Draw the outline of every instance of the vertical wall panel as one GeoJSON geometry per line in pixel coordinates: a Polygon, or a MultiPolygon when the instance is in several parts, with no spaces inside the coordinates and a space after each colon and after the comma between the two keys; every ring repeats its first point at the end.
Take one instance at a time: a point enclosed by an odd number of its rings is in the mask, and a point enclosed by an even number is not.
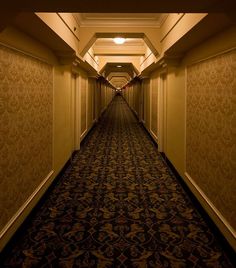
{"type": "Polygon", "coordinates": [[[72,121],[72,84],[70,68],[69,66],[54,66],[54,71],[53,100],[54,104],[53,111],[53,164],[53,168],[56,176],[59,173],[70,156],[73,149],[73,145],[72,138],[73,133],[71,119],[72,121]]]}
{"type": "Polygon", "coordinates": [[[151,130],[156,137],[157,137],[158,134],[157,131],[158,111],[158,106],[157,108],[158,100],[158,77],[154,77],[153,79],[152,77],[152,87],[151,94],[152,92],[151,99],[151,130]]]}
{"type": "Polygon", "coordinates": [[[91,126],[93,122],[93,105],[94,95],[93,97],[94,93],[94,79],[90,78],[88,80],[88,110],[87,108],[88,114],[88,124],[87,128],[89,129],[91,126]]]}
{"type": "Polygon", "coordinates": [[[236,185],[236,134],[235,130],[236,122],[236,104],[235,100],[236,92],[236,49],[234,51],[212,58],[189,67],[187,71],[187,132],[187,152],[186,156],[187,164],[186,168],[188,173],[191,177],[236,231],[236,197],[235,193],[236,185]]]}
{"type": "Polygon", "coordinates": [[[52,67],[33,58],[24,55],[4,47],[0,45],[0,231],[4,226],[30,196],[52,169],[52,107],[53,77],[52,67]]]}
{"type": "Polygon", "coordinates": [[[144,117],[145,125],[148,130],[150,130],[150,79],[144,79],[143,82],[144,98],[144,117]]]}
{"type": "Polygon", "coordinates": [[[80,76],[81,81],[80,85],[81,95],[81,136],[86,131],[87,127],[87,122],[86,124],[87,118],[86,120],[87,114],[86,115],[87,111],[87,79],[85,75],[81,74],[81,78],[80,76]]]}

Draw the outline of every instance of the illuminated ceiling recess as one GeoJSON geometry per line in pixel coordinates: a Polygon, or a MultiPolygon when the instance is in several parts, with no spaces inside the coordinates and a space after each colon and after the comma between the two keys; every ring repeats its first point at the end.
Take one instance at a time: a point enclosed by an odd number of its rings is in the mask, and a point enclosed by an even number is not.
{"type": "Polygon", "coordinates": [[[91,38],[94,38],[93,42],[86,43],[89,44],[84,51],[87,59],[93,63],[97,61],[96,70],[106,79],[117,89],[122,89],[135,77],[139,75],[146,66],[147,58],[155,60],[157,53],[153,44],[149,38],[147,38],[147,33],[151,35],[154,28],[158,30],[169,14],[157,13],[74,13],[74,17],[80,26],[80,29],[86,33],[92,32],[93,26],[98,31],[91,34],[91,38]],[[130,33],[129,27],[134,28],[134,32],[130,33]],[[102,30],[98,30],[100,26],[102,30]]]}
{"type": "Polygon", "coordinates": [[[117,37],[113,39],[114,43],[117,44],[124,44],[125,42],[125,38],[119,37],[117,37]]]}

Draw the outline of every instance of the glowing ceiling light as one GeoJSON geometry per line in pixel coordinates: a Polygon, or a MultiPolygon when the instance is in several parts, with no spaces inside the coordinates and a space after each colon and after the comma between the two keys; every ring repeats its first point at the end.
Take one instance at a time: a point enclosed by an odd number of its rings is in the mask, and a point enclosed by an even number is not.
{"type": "Polygon", "coordinates": [[[125,38],[119,37],[117,37],[112,40],[117,44],[123,44],[125,42],[125,38]]]}
{"type": "Polygon", "coordinates": [[[120,65],[115,66],[118,68],[119,68],[123,67],[120,65]]]}

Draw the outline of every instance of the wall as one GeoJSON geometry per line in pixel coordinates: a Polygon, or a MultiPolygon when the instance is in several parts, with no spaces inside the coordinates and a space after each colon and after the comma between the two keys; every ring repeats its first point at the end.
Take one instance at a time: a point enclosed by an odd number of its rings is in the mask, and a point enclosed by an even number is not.
{"type": "Polygon", "coordinates": [[[146,130],[150,131],[150,120],[151,122],[150,113],[150,79],[148,78],[143,80],[142,81],[142,85],[144,93],[144,126],[148,129],[146,130]]]}
{"type": "Polygon", "coordinates": [[[166,112],[166,148],[165,153],[168,158],[175,167],[181,176],[184,176],[185,150],[185,71],[184,67],[180,66],[178,68],[174,67],[169,67],[168,70],[167,79],[166,112]]]}
{"type": "MultiPolygon", "coordinates": [[[[29,51],[37,44],[29,38],[24,39],[25,35],[18,32],[18,38],[24,38],[15,43],[16,48],[9,48],[4,45],[0,46],[0,109],[0,142],[1,146],[0,155],[0,227],[0,251],[17,227],[12,228],[14,221],[18,220],[18,224],[22,223],[23,212],[29,208],[29,203],[41,189],[51,178],[53,165],[52,160],[52,142],[53,132],[52,128],[53,114],[53,69],[51,65],[37,58],[45,58],[47,49],[42,49],[40,56],[40,45],[37,46],[37,56],[33,57],[29,51]],[[27,44],[25,51],[23,44],[27,44]]],[[[11,37],[12,31],[8,36],[6,30],[1,36],[1,40],[8,40],[7,45],[12,41],[11,37]]]]}
{"type": "Polygon", "coordinates": [[[155,56],[151,50],[147,45],[146,47],[146,51],[145,55],[140,57],[140,68],[138,69],[141,73],[144,70],[150,65],[154,62],[156,61],[156,57],[155,56]]]}
{"type": "Polygon", "coordinates": [[[236,199],[235,193],[236,185],[236,167],[235,163],[236,147],[236,136],[234,131],[236,114],[236,105],[234,98],[236,83],[235,73],[236,49],[232,51],[212,58],[196,64],[189,66],[187,70],[188,74],[187,79],[187,101],[186,150],[186,170],[188,174],[217,208],[224,216],[232,227],[236,230],[236,211],[235,213],[236,199]]]}
{"type": "MultiPolygon", "coordinates": [[[[81,134],[80,125],[86,135],[96,119],[100,116],[101,110],[94,100],[97,96],[97,102],[102,102],[98,90],[95,95],[96,79],[90,79],[88,84],[88,74],[79,67],[68,65],[59,65],[56,57],[50,49],[34,39],[15,28],[6,28],[0,35],[0,149],[0,251],[6,244],[28,215],[69,159],[75,148],[76,136],[81,134]],[[99,113],[94,114],[95,107],[97,107],[99,113]]],[[[103,86],[106,91],[103,108],[105,109],[114,95],[114,90],[103,86]]]]}
{"type": "Polygon", "coordinates": [[[54,132],[53,139],[54,143],[53,150],[53,166],[56,176],[62,168],[70,157],[73,150],[73,131],[71,123],[72,112],[73,112],[71,108],[72,104],[72,98],[71,75],[70,66],[58,66],[54,66],[54,82],[53,89],[54,87],[53,96],[54,109],[53,112],[53,126],[54,132]]]}
{"type": "Polygon", "coordinates": [[[94,116],[95,104],[94,106],[95,97],[96,83],[96,79],[92,78],[89,78],[88,83],[88,128],[89,130],[92,126],[96,117],[94,116]]]}
{"type": "Polygon", "coordinates": [[[106,85],[102,83],[101,86],[101,112],[103,112],[105,110],[106,106],[106,85]]]}
{"type": "Polygon", "coordinates": [[[160,39],[162,55],[164,55],[164,52],[168,49],[173,45],[188,32],[196,25],[205,17],[207,16],[207,13],[173,13],[174,14],[169,14],[167,18],[163,24],[160,30],[161,30],[161,39],[160,39]]]}
{"type": "Polygon", "coordinates": [[[88,102],[87,104],[88,84],[88,80],[85,73],[83,72],[81,72],[80,75],[80,89],[79,89],[81,93],[80,94],[80,98],[81,111],[80,116],[81,114],[80,120],[81,124],[80,125],[81,127],[80,132],[81,134],[80,139],[82,140],[85,134],[86,134],[87,128],[87,108],[88,102]]]}
{"type": "Polygon", "coordinates": [[[139,88],[140,90],[139,83],[136,81],[131,84],[132,85],[127,85],[125,89],[122,90],[122,95],[128,104],[129,106],[138,117],[139,114],[139,95],[140,93],[139,88]]]}
{"type": "Polygon", "coordinates": [[[150,89],[150,111],[150,131],[153,137],[157,142],[158,140],[158,131],[157,127],[158,121],[158,96],[159,80],[159,76],[158,72],[154,72],[151,76],[150,89]]]}
{"type": "Polygon", "coordinates": [[[84,58],[85,62],[86,60],[97,72],[99,68],[99,62],[98,57],[94,55],[93,48],[91,47],[85,55],[84,58]]]}
{"type": "Polygon", "coordinates": [[[60,39],[61,39],[72,48],[75,52],[78,57],[79,55],[79,26],[72,16],[72,14],[64,13],[47,13],[37,12],[39,13],[35,13],[45,24],[57,34],[60,39]]]}
{"type": "Polygon", "coordinates": [[[185,179],[194,190],[202,203],[208,211],[233,247],[236,249],[236,231],[235,213],[236,201],[234,192],[236,180],[235,173],[235,161],[234,157],[236,140],[234,128],[235,115],[236,107],[234,99],[236,84],[235,76],[236,44],[235,27],[231,27],[208,40],[188,53],[183,61],[187,67],[187,98],[186,147],[186,168],[185,179]],[[194,148],[190,151],[190,147],[194,148]]]}
{"type": "MultiPolygon", "coordinates": [[[[150,74],[150,77],[142,80],[142,85],[144,92],[144,125],[153,137],[153,132],[157,134],[157,139],[161,133],[156,124],[164,114],[158,114],[160,102],[161,78],[162,73],[166,75],[165,101],[165,111],[166,125],[164,153],[188,185],[233,247],[236,248],[236,229],[235,214],[236,200],[234,191],[236,187],[235,150],[236,139],[235,134],[235,114],[236,108],[234,99],[236,84],[235,75],[236,45],[235,26],[212,37],[188,52],[179,64],[166,62],[165,68],[160,68],[150,74]]],[[[126,92],[123,96],[131,103],[126,92]]]]}

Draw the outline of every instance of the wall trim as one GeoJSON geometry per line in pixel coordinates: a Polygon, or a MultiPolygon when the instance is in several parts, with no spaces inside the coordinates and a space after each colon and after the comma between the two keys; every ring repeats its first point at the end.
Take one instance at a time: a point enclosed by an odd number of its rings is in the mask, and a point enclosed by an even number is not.
{"type": "Polygon", "coordinates": [[[0,253],[6,245],[20,226],[24,221],[38,202],[48,188],[51,184],[54,179],[53,175],[54,171],[52,170],[33,192],[29,197],[14,215],[0,232],[0,253]]]}
{"type": "Polygon", "coordinates": [[[178,23],[183,17],[185,14],[186,13],[181,13],[179,16],[179,17],[176,21],[170,28],[161,38],[160,42],[161,44],[164,40],[175,27],[178,23]]]}
{"type": "MultiPolygon", "coordinates": [[[[57,12],[56,15],[57,13],[58,17],[62,20],[65,25],[74,36],[79,42],[80,40],[77,36],[74,31],[76,30],[73,31],[68,24],[63,18],[60,14],[60,13],[57,12]]],[[[74,16],[73,17],[74,19],[74,16]]]]}
{"type": "Polygon", "coordinates": [[[194,61],[186,64],[187,67],[189,67],[196,64],[203,62],[216,57],[219,56],[223,55],[232,51],[236,50],[236,47],[232,47],[232,48],[221,51],[213,54],[207,57],[197,60],[194,61]]]}
{"type": "Polygon", "coordinates": [[[209,199],[204,193],[202,190],[195,182],[187,172],[185,172],[185,181],[188,186],[194,194],[200,203],[201,204],[212,219],[213,221],[219,229],[233,249],[236,251],[236,232],[224,217],[209,199]]]}
{"type": "Polygon", "coordinates": [[[45,63],[51,66],[53,66],[53,64],[48,61],[44,58],[42,58],[33,54],[29,52],[27,52],[23,50],[19,49],[8,44],[4,43],[0,41],[0,45],[7,48],[20,53],[28,57],[30,57],[45,63]]]}
{"type": "Polygon", "coordinates": [[[150,129],[150,133],[153,138],[154,139],[157,144],[158,142],[158,138],[156,134],[150,129]]]}
{"type": "Polygon", "coordinates": [[[82,141],[85,137],[87,132],[87,128],[81,135],[80,138],[80,142],[82,142],[82,141]]]}
{"type": "Polygon", "coordinates": [[[97,121],[98,120],[94,119],[90,127],[84,131],[82,135],[81,134],[81,139],[80,144],[88,134],[90,132],[97,122],[97,121]]]}

